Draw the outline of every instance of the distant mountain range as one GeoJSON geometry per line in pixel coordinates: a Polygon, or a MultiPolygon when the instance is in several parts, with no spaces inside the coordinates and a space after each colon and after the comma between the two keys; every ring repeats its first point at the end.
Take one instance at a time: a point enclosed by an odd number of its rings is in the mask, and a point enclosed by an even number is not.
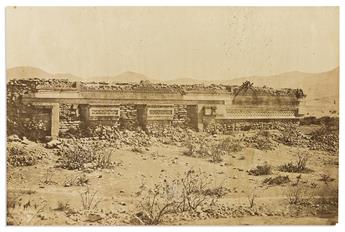
{"type": "Polygon", "coordinates": [[[80,80],[81,78],[72,74],[66,73],[60,73],[52,74],[45,71],[39,68],[27,66],[20,66],[16,67],[7,69],[6,74],[6,76],[8,80],[17,78],[18,79],[38,78],[45,79],[53,79],[51,78],[58,79],[65,79],[76,80],[80,80]]]}
{"type": "MultiPolygon", "coordinates": [[[[309,100],[338,99],[339,93],[339,66],[331,71],[320,73],[289,72],[276,75],[266,76],[251,76],[225,80],[199,80],[191,78],[184,78],[165,81],[160,81],[152,79],[142,74],[128,71],[114,76],[101,76],[87,79],[90,80],[112,82],[118,82],[122,83],[127,82],[133,82],[137,83],[143,80],[148,80],[154,83],[161,82],[169,84],[216,84],[241,85],[244,81],[248,80],[254,83],[255,86],[265,86],[276,88],[302,88],[307,95],[309,100]]],[[[7,73],[6,75],[8,79],[19,78],[34,78],[34,77],[46,79],[53,78],[64,79],[68,79],[76,81],[83,80],[83,78],[67,73],[61,73],[51,74],[39,68],[22,66],[7,69],[7,73]]]]}

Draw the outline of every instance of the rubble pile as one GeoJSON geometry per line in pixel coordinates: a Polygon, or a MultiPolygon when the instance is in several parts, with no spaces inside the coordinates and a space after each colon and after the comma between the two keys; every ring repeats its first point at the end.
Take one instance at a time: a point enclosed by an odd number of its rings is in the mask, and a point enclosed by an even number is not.
{"type": "Polygon", "coordinates": [[[156,138],[159,142],[166,144],[171,144],[180,145],[186,141],[191,137],[195,137],[197,133],[190,129],[185,129],[179,126],[167,125],[162,124],[157,122],[158,123],[151,123],[146,126],[147,133],[151,136],[156,138]]]}
{"type": "Polygon", "coordinates": [[[236,131],[262,130],[276,130],[283,131],[287,128],[295,128],[299,125],[297,121],[283,121],[285,122],[280,121],[258,122],[252,121],[254,122],[242,121],[225,120],[221,120],[217,122],[213,122],[209,123],[205,129],[205,131],[211,134],[233,134],[235,130],[236,131]]]}
{"type": "Polygon", "coordinates": [[[17,136],[13,135],[8,137],[7,150],[7,162],[8,164],[16,167],[21,166],[30,166],[35,165],[38,161],[39,160],[48,155],[47,151],[40,145],[25,138],[21,139],[17,136]]]}
{"type": "Polygon", "coordinates": [[[299,131],[297,127],[290,127],[286,126],[285,125],[284,130],[279,131],[281,132],[279,136],[276,137],[276,141],[285,145],[291,146],[306,147],[304,148],[308,147],[309,142],[309,138],[300,131],[299,131]]]}
{"type": "Polygon", "coordinates": [[[277,143],[274,139],[270,132],[266,130],[261,130],[253,136],[250,136],[242,138],[241,140],[246,146],[258,149],[259,150],[263,150],[265,151],[270,150],[274,150],[277,145],[277,143]]]}
{"type": "Polygon", "coordinates": [[[210,134],[230,134],[234,131],[233,126],[234,125],[228,125],[214,122],[210,122],[205,129],[206,132],[210,134]]]}
{"type": "Polygon", "coordinates": [[[320,150],[329,152],[333,153],[337,153],[339,148],[339,130],[335,128],[323,126],[319,129],[315,131],[311,134],[310,141],[310,146],[309,144],[310,149],[315,150],[320,150]]]}
{"type": "Polygon", "coordinates": [[[67,79],[50,79],[46,80],[42,80],[37,86],[37,89],[74,89],[77,87],[77,83],[75,82],[70,81],[67,79]]]}
{"type": "Polygon", "coordinates": [[[104,143],[96,142],[88,143],[82,142],[78,142],[74,140],[64,140],[59,144],[57,145],[59,158],[57,161],[56,167],[72,170],[76,169],[81,170],[85,169],[89,163],[91,163],[97,160],[97,151],[104,148],[104,143]]]}
{"type": "Polygon", "coordinates": [[[266,86],[260,87],[254,86],[254,84],[249,81],[245,81],[243,84],[234,90],[236,96],[240,95],[241,96],[252,95],[253,91],[254,92],[256,96],[267,96],[265,95],[274,96],[295,96],[296,98],[300,98],[305,97],[305,95],[302,89],[292,89],[288,88],[278,89],[274,89],[266,86]]]}

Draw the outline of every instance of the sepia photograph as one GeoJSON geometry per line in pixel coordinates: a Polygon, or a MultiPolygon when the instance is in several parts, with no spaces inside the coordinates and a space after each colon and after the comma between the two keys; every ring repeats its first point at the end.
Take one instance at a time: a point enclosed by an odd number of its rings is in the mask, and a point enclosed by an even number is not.
{"type": "Polygon", "coordinates": [[[338,224],[339,160],[339,6],[301,7],[281,6],[277,7],[233,6],[85,6],[71,7],[7,6],[5,11],[6,91],[6,171],[6,226],[159,226],[316,225],[334,225],[338,224]]]}

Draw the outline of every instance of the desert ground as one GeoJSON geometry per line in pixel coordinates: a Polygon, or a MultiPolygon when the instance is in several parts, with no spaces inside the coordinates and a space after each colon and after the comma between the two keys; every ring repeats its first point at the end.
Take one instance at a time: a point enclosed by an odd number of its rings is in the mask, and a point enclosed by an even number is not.
{"type": "Polygon", "coordinates": [[[46,143],[33,141],[13,135],[8,137],[7,199],[7,224],[12,225],[202,225],[291,224],[337,224],[338,205],[338,126],[334,119],[325,122],[305,123],[292,128],[282,125],[281,129],[237,131],[227,135],[217,133],[195,132],[191,130],[173,127],[165,129],[161,135],[148,135],[142,131],[116,131],[115,135],[105,128],[100,128],[100,136],[85,138],[62,138],[46,143]]]}

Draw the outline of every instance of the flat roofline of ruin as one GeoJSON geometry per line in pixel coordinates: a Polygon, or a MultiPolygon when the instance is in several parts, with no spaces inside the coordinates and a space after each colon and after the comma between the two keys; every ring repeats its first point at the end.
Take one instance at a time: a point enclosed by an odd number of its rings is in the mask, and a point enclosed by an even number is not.
{"type": "MultiPolygon", "coordinates": [[[[110,92],[133,93],[160,93],[181,95],[192,94],[205,94],[220,95],[224,94],[232,96],[238,95],[243,96],[250,96],[254,94],[243,93],[239,94],[235,91],[242,87],[238,85],[210,84],[178,84],[156,83],[120,83],[99,81],[101,82],[89,81],[85,82],[81,81],[70,81],[67,79],[42,79],[35,78],[31,79],[12,79],[13,83],[9,83],[7,84],[20,85],[20,83],[16,83],[16,81],[22,82],[33,82],[37,83],[36,90],[40,92],[48,91],[73,92],[110,92]],[[55,84],[60,82],[63,86],[49,86],[49,84],[55,84]],[[125,89],[126,87],[131,88],[135,89],[125,89]],[[46,85],[38,83],[40,81],[46,85]]],[[[292,96],[293,91],[296,91],[300,89],[286,88],[273,88],[265,86],[261,87],[254,86],[253,88],[258,91],[254,95],[263,96],[292,96]]],[[[298,97],[298,98],[302,98],[306,95],[298,97]]]]}

